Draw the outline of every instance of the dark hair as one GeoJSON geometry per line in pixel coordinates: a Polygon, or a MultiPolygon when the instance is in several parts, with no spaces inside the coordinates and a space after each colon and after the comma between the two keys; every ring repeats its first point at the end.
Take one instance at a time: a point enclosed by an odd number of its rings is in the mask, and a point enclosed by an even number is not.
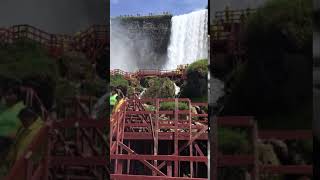
{"type": "Polygon", "coordinates": [[[22,109],[18,115],[18,116],[20,120],[25,120],[23,119],[24,117],[28,118],[35,119],[38,115],[29,107],[25,107],[27,108],[22,109]]]}
{"type": "Polygon", "coordinates": [[[18,97],[16,98],[19,99],[21,98],[21,94],[20,87],[16,85],[13,86],[9,87],[8,87],[5,93],[6,95],[10,94],[14,94],[18,97]]]}

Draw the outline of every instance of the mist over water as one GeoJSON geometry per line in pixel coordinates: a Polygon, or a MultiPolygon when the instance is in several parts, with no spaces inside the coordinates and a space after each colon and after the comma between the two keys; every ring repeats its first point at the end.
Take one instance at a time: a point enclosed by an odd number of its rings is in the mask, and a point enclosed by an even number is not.
{"type": "Polygon", "coordinates": [[[160,55],[155,52],[151,45],[151,38],[146,34],[142,32],[135,33],[131,33],[128,28],[120,23],[121,20],[114,19],[109,23],[111,24],[110,29],[111,29],[110,44],[111,51],[110,52],[110,60],[111,58],[110,65],[111,69],[120,69],[126,71],[131,72],[135,71],[139,69],[161,69],[165,61],[165,57],[161,57],[160,55]]]}
{"type": "Polygon", "coordinates": [[[201,59],[208,58],[208,12],[205,8],[205,10],[201,10],[192,12],[191,13],[177,16],[174,16],[171,21],[172,22],[171,31],[170,43],[168,49],[168,59],[165,65],[165,69],[176,69],[177,65],[184,64],[190,64],[195,61],[201,59]]]}
{"type": "Polygon", "coordinates": [[[127,30],[120,25],[117,21],[110,21],[110,34],[111,32],[110,39],[110,68],[113,69],[120,69],[126,71],[133,71],[137,69],[136,59],[135,59],[133,53],[134,55],[133,43],[131,39],[128,36],[127,30]]]}

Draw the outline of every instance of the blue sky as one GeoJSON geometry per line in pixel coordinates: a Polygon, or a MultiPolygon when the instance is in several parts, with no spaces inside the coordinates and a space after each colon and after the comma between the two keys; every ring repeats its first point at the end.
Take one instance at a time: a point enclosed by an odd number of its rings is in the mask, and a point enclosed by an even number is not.
{"type": "Polygon", "coordinates": [[[110,3],[111,3],[110,10],[111,17],[122,15],[129,15],[127,14],[135,15],[138,13],[142,15],[148,15],[150,12],[155,13],[161,13],[165,11],[167,11],[174,15],[176,15],[188,13],[195,10],[207,8],[206,7],[208,4],[208,0],[111,0],[110,3]]]}

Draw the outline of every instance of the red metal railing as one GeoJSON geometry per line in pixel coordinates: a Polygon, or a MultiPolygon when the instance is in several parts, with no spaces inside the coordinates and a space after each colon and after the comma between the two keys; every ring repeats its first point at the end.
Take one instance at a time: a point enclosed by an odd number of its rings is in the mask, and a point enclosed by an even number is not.
{"type": "Polygon", "coordinates": [[[184,66],[186,67],[183,69],[169,70],[150,69],[141,69],[135,72],[126,72],[122,70],[118,69],[110,70],[110,75],[120,75],[124,76],[128,80],[132,78],[140,78],[148,76],[167,77],[176,78],[174,77],[184,78],[182,79],[186,78],[186,70],[185,68],[188,66],[184,66]]]}
{"type": "Polygon", "coordinates": [[[56,56],[60,56],[63,51],[74,50],[83,52],[90,58],[95,58],[97,51],[103,50],[108,43],[109,45],[109,30],[107,26],[103,25],[94,25],[90,27],[85,31],[74,35],[75,36],[60,34],[51,34],[47,32],[41,30],[29,25],[15,25],[9,28],[0,28],[0,43],[12,43],[20,39],[24,39],[31,40],[40,44],[49,50],[52,55],[56,56]]]}
{"type": "Polygon", "coordinates": [[[225,23],[240,23],[246,18],[252,14],[256,12],[256,9],[249,9],[233,10],[229,10],[227,9],[223,11],[219,11],[215,13],[215,20],[216,22],[225,23]]]}
{"type": "MultiPolygon", "coordinates": [[[[253,147],[253,154],[245,155],[215,155],[212,157],[218,159],[217,165],[211,166],[212,171],[216,171],[218,167],[228,167],[232,166],[243,167],[251,167],[251,177],[256,180],[262,174],[272,174],[311,175],[312,177],[313,171],[313,165],[268,165],[264,164],[260,165],[258,163],[257,139],[269,139],[292,140],[308,140],[312,139],[312,131],[308,130],[276,130],[265,130],[258,132],[257,126],[255,121],[253,121],[253,117],[237,116],[233,117],[228,116],[224,117],[218,117],[218,127],[239,127],[246,128],[252,131],[251,136],[253,147]]],[[[215,180],[218,177],[214,177],[215,180]]]]}
{"type": "MultiPolygon", "coordinates": [[[[199,171],[199,167],[206,167],[207,163],[206,149],[201,148],[198,140],[207,141],[207,136],[208,124],[207,114],[194,114],[191,112],[192,102],[188,99],[140,99],[134,98],[126,101],[121,108],[122,110],[113,114],[111,120],[112,124],[110,142],[111,163],[114,168],[111,175],[111,179],[116,179],[118,180],[131,178],[162,179],[204,179],[195,177],[200,176],[199,171]],[[171,102],[175,104],[174,110],[161,110],[161,102],[171,102]],[[182,177],[183,169],[181,165],[184,161],[190,169],[190,177],[182,177]],[[146,110],[143,103],[154,104],[155,110],[146,110]],[[167,144],[167,153],[163,154],[163,147],[159,146],[160,141],[167,144]],[[180,110],[178,104],[185,103],[189,110],[180,110]],[[142,142],[145,144],[147,149],[144,149],[136,145],[142,142]],[[142,173],[136,170],[142,167],[142,173]],[[182,155],[184,151],[189,151],[189,153],[182,155]],[[169,118],[164,121],[164,117],[169,118]]],[[[195,105],[207,105],[203,103],[192,104],[195,105]]]]}

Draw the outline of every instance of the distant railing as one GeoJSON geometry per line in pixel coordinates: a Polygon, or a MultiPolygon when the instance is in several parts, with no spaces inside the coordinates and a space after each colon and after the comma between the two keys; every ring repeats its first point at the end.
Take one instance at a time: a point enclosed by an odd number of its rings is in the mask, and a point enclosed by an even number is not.
{"type": "Polygon", "coordinates": [[[215,13],[215,20],[216,22],[235,23],[235,22],[239,23],[246,19],[247,17],[256,12],[256,9],[252,9],[234,10],[230,10],[226,8],[224,11],[219,11],[215,13]]]}
{"type": "Polygon", "coordinates": [[[20,39],[32,40],[40,44],[46,48],[50,50],[53,55],[59,55],[64,50],[70,50],[83,51],[88,53],[98,46],[101,43],[108,43],[108,36],[109,28],[105,25],[94,25],[90,27],[86,30],[82,32],[76,33],[75,35],[55,34],[51,34],[42,30],[41,30],[29,25],[15,25],[8,28],[0,28],[0,43],[8,44],[6,43],[12,43],[20,39]]]}
{"type": "Polygon", "coordinates": [[[173,77],[178,76],[185,77],[185,72],[188,65],[181,65],[175,70],[168,70],[150,69],[141,69],[135,72],[126,72],[122,70],[118,69],[110,70],[110,75],[121,75],[128,79],[136,77],[152,76],[165,77],[173,77]]]}

